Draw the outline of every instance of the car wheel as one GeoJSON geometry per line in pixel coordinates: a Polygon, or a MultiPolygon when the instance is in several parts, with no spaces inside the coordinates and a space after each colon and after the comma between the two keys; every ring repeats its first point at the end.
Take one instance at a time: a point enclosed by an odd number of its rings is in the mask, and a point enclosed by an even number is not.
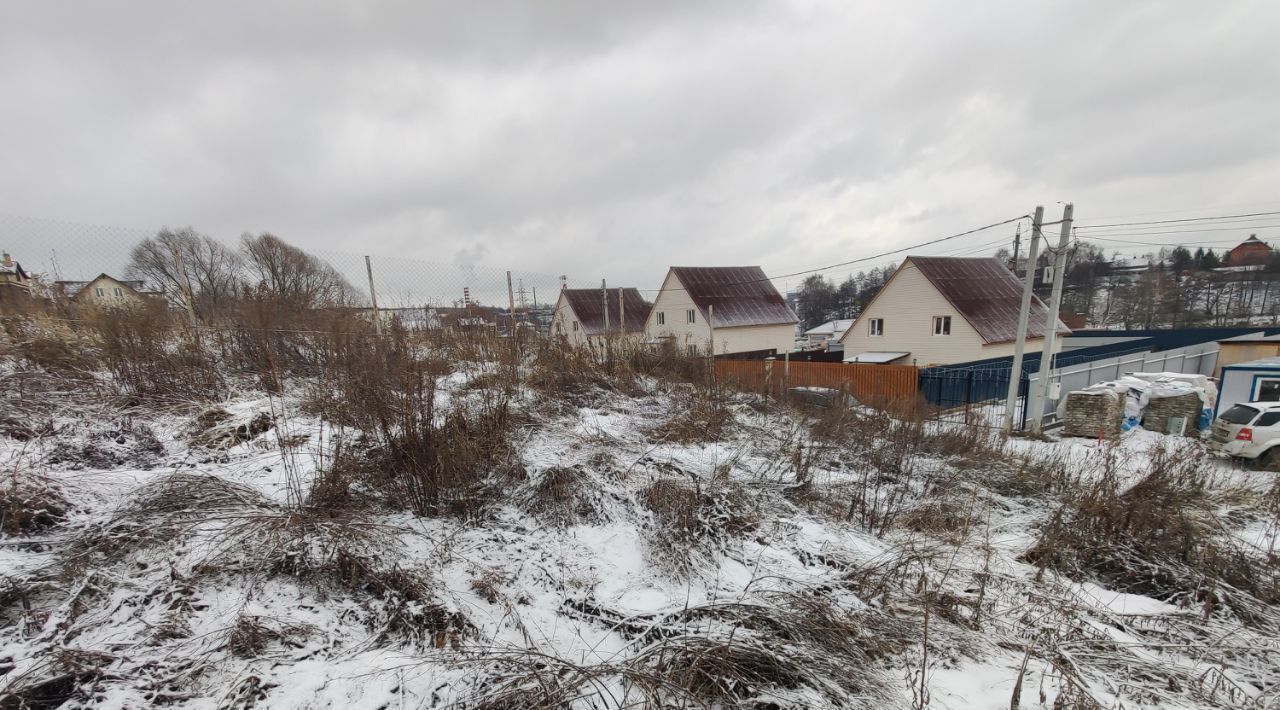
{"type": "Polygon", "coordinates": [[[1264,452],[1256,461],[1257,467],[1262,470],[1273,471],[1280,471],[1280,447],[1275,447],[1264,452]]]}

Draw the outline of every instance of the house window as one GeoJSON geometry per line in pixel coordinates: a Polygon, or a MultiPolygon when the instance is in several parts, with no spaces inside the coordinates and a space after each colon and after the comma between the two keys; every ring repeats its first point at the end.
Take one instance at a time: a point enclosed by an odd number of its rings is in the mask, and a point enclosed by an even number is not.
{"type": "Polygon", "coordinates": [[[882,336],[884,333],[884,318],[875,318],[869,320],[869,334],[872,336],[882,336]]]}
{"type": "Polygon", "coordinates": [[[1256,381],[1254,388],[1254,395],[1251,401],[1280,401],[1280,379],[1270,378],[1261,378],[1256,381]]]}
{"type": "Polygon", "coordinates": [[[687,352],[689,356],[698,356],[698,346],[693,344],[687,344],[687,352]]]}
{"type": "Polygon", "coordinates": [[[576,333],[579,329],[579,322],[575,320],[573,321],[572,322],[572,330],[576,333]]]}
{"type": "Polygon", "coordinates": [[[96,296],[101,297],[99,298],[104,297],[105,293],[103,288],[99,287],[96,287],[95,290],[96,296]]]}
{"type": "Polygon", "coordinates": [[[114,295],[118,298],[122,297],[123,295],[121,288],[117,287],[113,289],[114,291],[114,295]]]}
{"type": "Polygon", "coordinates": [[[665,325],[665,312],[658,312],[656,317],[657,325],[665,325]]]}
{"type": "Polygon", "coordinates": [[[690,309],[686,311],[687,318],[687,322],[691,324],[696,323],[696,310],[690,309]]]}
{"type": "Polygon", "coordinates": [[[951,316],[933,316],[933,331],[934,335],[950,335],[951,329],[951,316]]]}

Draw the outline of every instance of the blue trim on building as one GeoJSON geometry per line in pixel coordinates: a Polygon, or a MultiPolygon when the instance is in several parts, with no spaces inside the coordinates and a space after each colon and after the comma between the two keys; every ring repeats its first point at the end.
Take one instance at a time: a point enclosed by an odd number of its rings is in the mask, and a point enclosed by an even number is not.
{"type": "MultiPolygon", "coordinates": [[[[1221,370],[1223,374],[1219,381],[1219,395],[1214,407],[1213,418],[1216,419],[1220,410],[1222,396],[1222,392],[1225,388],[1225,373],[1231,371],[1237,372],[1244,371],[1259,371],[1265,373],[1280,373],[1280,362],[1272,366],[1239,364],[1223,366],[1221,370]]],[[[1249,391],[1249,401],[1253,401],[1257,383],[1260,378],[1274,376],[1266,374],[1255,374],[1251,380],[1249,391]]]]}

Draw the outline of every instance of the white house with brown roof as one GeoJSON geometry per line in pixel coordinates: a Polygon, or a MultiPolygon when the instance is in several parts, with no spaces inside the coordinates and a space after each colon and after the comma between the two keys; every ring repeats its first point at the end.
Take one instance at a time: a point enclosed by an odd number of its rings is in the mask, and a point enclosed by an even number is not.
{"type": "MultiPolygon", "coordinates": [[[[908,256],[841,339],[847,362],[872,362],[935,366],[1013,355],[1022,295],[1022,282],[1003,264],[995,258],[973,258],[908,256]]],[[[1027,333],[1026,352],[1041,352],[1048,308],[1033,295],[1027,333]]],[[[1058,334],[1070,334],[1068,327],[1055,318],[1058,334]]],[[[1061,350],[1062,338],[1056,338],[1054,352],[1061,350]]]]}
{"type": "Polygon", "coordinates": [[[794,350],[797,318],[759,266],[741,267],[671,267],[655,300],[645,326],[646,336],[652,340],[668,339],[691,353],[706,353],[710,347],[717,354],[764,351],[781,354],[794,350]]]}
{"type": "Polygon", "coordinates": [[[607,338],[628,337],[638,339],[642,337],[651,306],[635,288],[614,288],[605,290],[597,289],[562,289],[556,303],[549,331],[554,336],[561,337],[571,344],[580,345],[595,343],[607,338]]]}

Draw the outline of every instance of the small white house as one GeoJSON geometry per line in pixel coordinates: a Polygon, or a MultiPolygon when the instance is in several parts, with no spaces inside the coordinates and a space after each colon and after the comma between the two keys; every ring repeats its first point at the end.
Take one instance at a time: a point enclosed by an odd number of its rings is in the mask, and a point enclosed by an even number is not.
{"type": "Polygon", "coordinates": [[[564,338],[569,344],[582,345],[596,342],[607,337],[643,337],[651,306],[635,288],[616,288],[603,291],[599,289],[562,289],[556,303],[550,326],[552,336],[564,338]]]}
{"type": "Polygon", "coordinates": [[[804,332],[806,340],[810,345],[821,345],[833,341],[838,341],[853,323],[855,319],[837,319],[828,321],[804,332]]]}
{"type": "Polygon", "coordinates": [[[1228,365],[1222,367],[1214,416],[1225,411],[1236,404],[1257,401],[1280,401],[1280,357],[1269,357],[1256,360],[1228,365]]]}
{"type": "MultiPolygon", "coordinates": [[[[865,362],[914,364],[925,367],[1013,355],[1023,288],[1017,277],[997,259],[909,256],[842,337],[846,362],[865,362]]],[[[1048,309],[1038,298],[1032,297],[1025,352],[1041,352],[1048,309]]],[[[1066,335],[1071,331],[1056,317],[1057,332],[1066,335]]],[[[1056,337],[1053,351],[1060,352],[1062,339],[1056,337]]]]}
{"type": "Polygon", "coordinates": [[[119,307],[139,305],[150,300],[163,301],[164,293],[147,287],[142,280],[121,280],[104,273],[89,281],[58,281],[54,283],[55,292],[62,296],[85,304],[103,307],[119,307]]]}
{"type": "Polygon", "coordinates": [[[781,354],[794,350],[797,318],[759,266],[743,267],[671,267],[655,300],[645,326],[646,336],[651,340],[669,340],[690,353],[705,353],[710,349],[716,354],[769,351],[781,354]]]}

